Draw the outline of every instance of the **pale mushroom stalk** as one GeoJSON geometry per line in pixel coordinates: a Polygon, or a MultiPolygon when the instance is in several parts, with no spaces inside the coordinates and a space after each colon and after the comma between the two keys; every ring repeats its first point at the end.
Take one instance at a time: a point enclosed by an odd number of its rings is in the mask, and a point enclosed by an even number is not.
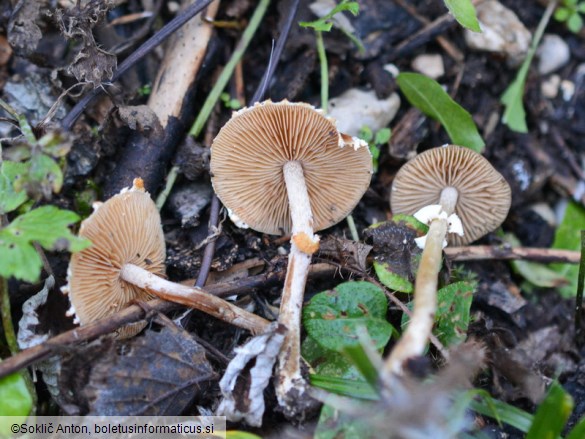
{"type": "Polygon", "coordinates": [[[191,307],[236,326],[249,330],[254,334],[258,334],[264,331],[270,322],[231,303],[206,292],[199,288],[179,284],[168,281],[134,264],[125,264],[120,271],[121,279],[163,299],[191,307]]]}
{"type": "Polygon", "coordinates": [[[442,263],[442,250],[449,226],[447,217],[454,213],[458,195],[457,190],[451,186],[441,190],[440,202],[441,208],[446,215],[433,219],[429,227],[415,282],[413,312],[407,328],[403,333],[399,341],[393,349],[385,364],[385,370],[392,373],[401,374],[404,362],[408,359],[423,354],[431,334],[437,309],[437,300],[438,278],[442,263]]]}
{"type": "Polygon", "coordinates": [[[279,322],[285,326],[288,331],[279,355],[279,377],[277,389],[277,395],[281,403],[291,389],[304,383],[301,373],[300,360],[300,335],[301,313],[305,286],[311,261],[311,254],[318,249],[318,237],[313,234],[313,216],[301,163],[297,161],[286,162],[283,168],[283,173],[288,195],[292,225],[291,234],[291,247],[286,277],[282,294],[279,317],[279,322]]]}
{"type": "Polygon", "coordinates": [[[393,214],[403,214],[414,215],[418,220],[430,224],[428,235],[414,240],[423,250],[415,281],[413,314],[409,325],[386,361],[384,369],[385,375],[398,374],[402,372],[406,360],[423,354],[433,327],[437,305],[438,276],[441,267],[443,247],[448,243],[457,245],[466,244],[480,238],[496,228],[504,221],[510,207],[511,191],[506,181],[484,157],[470,149],[455,145],[447,145],[422,152],[403,166],[398,172],[393,181],[390,200],[393,214]]]}

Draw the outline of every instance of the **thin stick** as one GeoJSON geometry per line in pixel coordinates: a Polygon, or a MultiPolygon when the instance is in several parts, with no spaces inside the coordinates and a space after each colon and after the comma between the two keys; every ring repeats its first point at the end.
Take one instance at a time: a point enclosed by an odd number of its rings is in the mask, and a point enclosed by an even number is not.
{"type": "Polygon", "coordinates": [[[328,88],[329,84],[328,79],[329,79],[328,72],[328,63],[324,43],[323,36],[321,31],[316,31],[316,43],[320,64],[321,86],[321,107],[324,112],[327,113],[328,107],[328,88]]]}
{"type": "Polygon", "coordinates": [[[132,264],[125,264],[120,271],[120,278],[164,299],[195,308],[226,322],[248,330],[255,334],[261,333],[268,326],[269,322],[261,317],[240,308],[197,287],[191,287],[171,282],[159,277],[140,267],[132,264]]]}
{"type": "Polygon", "coordinates": [[[576,251],[563,250],[544,248],[516,247],[500,246],[464,246],[462,247],[448,247],[443,250],[448,259],[455,261],[494,260],[529,260],[548,263],[557,262],[575,264],[579,263],[581,253],[576,251]]]}

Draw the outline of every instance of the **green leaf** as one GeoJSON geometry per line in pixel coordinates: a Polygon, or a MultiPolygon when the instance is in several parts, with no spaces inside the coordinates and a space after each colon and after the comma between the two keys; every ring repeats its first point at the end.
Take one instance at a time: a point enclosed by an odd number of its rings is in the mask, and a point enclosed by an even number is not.
{"type": "Polygon", "coordinates": [[[444,0],[446,6],[460,24],[464,27],[475,32],[482,32],[477,19],[475,8],[470,0],[444,0]]]}
{"type": "Polygon", "coordinates": [[[29,282],[37,282],[42,266],[42,260],[33,246],[29,243],[25,241],[16,239],[3,229],[0,232],[0,276],[5,278],[14,277],[21,280],[29,282]]]}
{"type": "Polygon", "coordinates": [[[21,215],[0,231],[0,276],[7,277],[13,276],[18,279],[33,282],[37,280],[43,263],[31,243],[37,242],[44,248],[48,250],[68,250],[74,252],[82,250],[92,244],[86,239],[77,237],[72,234],[68,226],[78,221],[79,217],[73,212],[61,210],[54,206],[43,206],[21,215]]]}
{"type": "MultiPolygon", "coordinates": [[[[570,202],[567,206],[562,220],[555,233],[555,238],[551,248],[556,249],[560,249],[578,251],[580,250],[580,232],[585,226],[585,208],[574,202],[570,202]]],[[[578,265],[570,264],[555,263],[549,265],[549,268],[569,282],[559,288],[559,292],[565,297],[573,297],[576,295],[578,274],[579,269],[578,265]]]]}
{"type": "Polygon", "coordinates": [[[568,8],[560,7],[558,8],[557,8],[554,14],[554,18],[558,21],[563,22],[567,20],[571,14],[571,12],[568,8]]]}
{"type": "Polygon", "coordinates": [[[341,353],[345,347],[359,343],[357,333],[358,327],[365,327],[378,349],[386,345],[392,333],[393,328],[385,319],[387,308],[387,299],[381,289],[368,282],[359,281],[355,282],[346,282],[339,285],[333,290],[324,291],[314,296],[303,310],[303,323],[309,335],[323,347],[341,353]]]}
{"type": "Polygon", "coordinates": [[[39,185],[43,194],[58,193],[62,187],[63,181],[63,175],[61,169],[54,159],[44,154],[34,154],[30,161],[30,169],[28,179],[30,184],[39,185]]]}
{"type": "Polygon", "coordinates": [[[525,438],[528,439],[554,439],[559,437],[573,409],[573,399],[563,388],[558,382],[553,382],[544,400],[542,401],[537,410],[530,428],[525,438]]]}
{"type": "Polygon", "coordinates": [[[345,378],[340,378],[332,376],[315,374],[310,374],[310,383],[314,386],[328,391],[334,393],[358,399],[367,400],[378,400],[379,396],[373,387],[364,380],[352,380],[345,378]]]}
{"type": "Polygon", "coordinates": [[[499,424],[504,423],[514,427],[522,432],[527,433],[533,421],[532,415],[516,407],[493,398],[489,393],[481,389],[471,389],[469,392],[482,398],[472,400],[469,406],[473,410],[481,415],[488,416],[497,420],[499,424]]]}
{"type": "Polygon", "coordinates": [[[322,31],[327,32],[331,30],[333,24],[331,20],[332,20],[335,15],[341,12],[346,11],[351,12],[355,17],[359,12],[359,3],[346,0],[342,0],[342,2],[332,9],[329,13],[322,17],[317,20],[310,22],[300,22],[299,25],[306,28],[312,28],[317,31],[322,31]]]}
{"type": "Polygon", "coordinates": [[[583,25],[583,20],[579,13],[575,12],[576,13],[571,14],[568,19],[566,23],[567,27],[571,32],[576,33],[577,33],[582,29],[583,25]]]}
{"type": "Polygon", "coordinates": [[[468,147],[479,153],[483,151],[485,145],[470,114],[452,99],[436,81],[423,75],[415,73],[400,73],[397,78],[397,83],[409,102],[428,116],[440,122],[446,130],[452,142],[459,145],[468,147]]]}
{"type": "Polygon", "coordinates": [[[395,273],[389,263],[374,261],[373,265],[376,275],[381,283],[391,290],[406,293],[412,293],[414,289],[413,283],[399,274],[395,273]]]}
{"type": "Polygon", "coordinates": [[[577,4],[577,11],[585,14],[585,2],[584,2],[577,4]]]}
{"type": "Polygon", "coordinates": [[[502,117],[502,122],[508,126],[511,130],[524,133],[528,131],[526,120],[526,114],[523,103],[523,97],[526,79],[530,65],[535,54],[547,24],[554,10],[552,7],[554,4],[550,3],[542,17],[535,32],[529,49],[527,55],[514,80],[508,87],[503,94],[500,99],[506,108],[502,117]]]}
{"type": "Polygon", "coordinates": [[[470,309],[476,284],[468,282],[456,282],[440,289],[437,294],[438,298],[438,306],[435,326],[433,332],[446,347],[454,346],[464,341],[467,337],[467,331],[470,319],[470,309]]]}
{"type": "Polygon", "coordinates": [[[585,437],[585,417],[584,415],[566,437],[566,439],[581,439],[585,437]]]}
{"type": "Polygon", "coordinates": [[[10,428],[16,419],[9,417],[21,417],[24,422],[32,409],[32,398],[26,386],[25,380],[19,372],[0,378],[0,437],[12,437],[10,428]]]}
{"type": "Polygon", "coordinates": [[[374,142],[377,145],[381,145],[386,143],[390,141],[391,135],[391,129],[389,128],[385,128],[381,129],[377,132],[375,137],[374,142]]]}
{"type": "Polygon", "coordinates": [[[327,349],[322,346],[310,336],[307,336],[301,346],[302,356],[313,368],[316,374],[323,376],[335,377],[352,381],[361,381],[365,382],[364,378],[357,368],[341,353],[327,349]]]}
{"type": "Polygon", "coordinates": [[[370,127],[369,127],[365,125],[360,128],[360,129],[358,133],[358,137],[363,140],[369,143],[373,140],[374,136],[374,135],[370,127]]]}
{"type": "Polygon", "coordinates": [[[25,164],[8,161],[4,161],[0,163],[0,215],[10,212],[16,209],[27,200],[26,192],[16,190],[13,183],[27,173],[28,168],[25,164]]]}

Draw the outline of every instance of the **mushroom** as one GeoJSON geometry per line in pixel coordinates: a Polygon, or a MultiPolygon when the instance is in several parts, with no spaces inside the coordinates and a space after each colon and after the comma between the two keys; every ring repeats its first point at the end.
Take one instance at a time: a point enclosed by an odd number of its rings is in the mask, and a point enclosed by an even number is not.
{"type": "Polygon", "coordinates": [[[267,234],[291,234],[291,246],[287,271],[281,302],[279,320],[288,330],[279,358],[280,367],[277,382],[277,396],[282,407],[288,407],[297,392],[302,392],[304,381],[301,374],[300,357],[300,320],[305,285],[312,254],[319,248],[319,238],[313,233],[338,223],[350,213],[368,187],[372,172],[372,161],[366,142],[339,133],[334,120],[324,116],[322,112],[305,103],[292,103],[285,100],[277,103],[266,101],[236,112],[222,128],[212,144],[210,165],[213,188],[228,210],[233,221],[239,226],[246,226],[267,234]]]}
{"type": "MultiPolygon", "coordinates": [[[[105,202],[99,204],[91,216],[82,222],[79,235],[92,240],[92,246],[73,255],[68,270],[68,285],[63,288],[63,292],[68,294],[71,304],[70,315],[75,314],[78,322],[84,325],[112,314],[126,307],[133,301],[147,301],[156,296],[201,310],[217,318],[256,333],[262,332],[269,322],[201,289],[173,283],[162,278],[165,273],[165,243],[158,210],[143,186],[142,179],[135,179],[133,187],[122,191],[105,202]]],[[[117,337],[124,338],[133,336],[145,327],[145,323],[136,323],[120,328],[117,337]]]]}
{"type": "Polygon", "coordinates": [[[437,294],[438,274],[441,267],[443,247],[447,244],[464,245],[476,240],[497,228],[506,218],[511,202],[511,191],[507,182],[484,157],[468,148],[454,145],[446,145],[425,151],[406,163],[398,172],[393,182],[390,201],[392,212],[413,215],[423,222],[430,223],[428,234],[416,243],[424,247],[415,282],[413,315],[407,328],[386,362],[386,372],[400,373],[405,360],[423,353],[432,330],[437,304],[437,294]]]}

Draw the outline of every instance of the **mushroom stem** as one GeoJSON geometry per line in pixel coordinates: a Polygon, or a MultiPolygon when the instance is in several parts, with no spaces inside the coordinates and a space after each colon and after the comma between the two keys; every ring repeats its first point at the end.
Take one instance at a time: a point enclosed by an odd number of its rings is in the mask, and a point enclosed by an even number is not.
{"type": "Polygon", "coordinates": [[[134,264],[125,264],[120,271],[121,279],[158,296],[163,299],[198,309],[221,320],[239,327],[249,330],[254,334],[262,333],[268,326],[270,322],[262,318],[218,297],[214,296],[199,288],[186,286],[168,281],[134,264]]]}
{"type": "Polygon", "coordinates": [[[404,362],[410,358],[423,355],[433,328],[437,305],[437,298],[438,276],[441,268],[443,243],[448,232],[449,224],[447,217],[453,213],[458,199],[458,192],[456,188],[448,186],[441,191],[439,204],[446,214],[445,218],[440,217],[432,220],[429,228],[425,245],[421,258],[415,282],[413,313],[409,325],[392,351],[385,364],[385,373],[401,374],[404,362]]]}
{"type": "Polygon", "coordinates": [[[448,219],[434,219],[430,225],[426,242],[421,258],[415,282],[413,314],[407,327],[385,363],[385,373],[401,374],[404,362],[412,357],[423,355],[433,326],[437,305],[437,295],[438,275],[441,267],[442,257],[442,247],[448,228],[448,219]]]}
{"type": "Polygon", "coordinates": [[[283,172],[288,195],[292,224],[291,248],[281,302],[279,317],[279,322],[285,326],[288,331],[279,355],[279,371],[277,383],[277,396],[282,407],[288,407],[292,394],[291,390],[304,386],[305,382],[301,374],[300,359],[300,335],[301,313],[305,286],[307,278],[312,255],[318,248],[319,238],[313,234],[313,217],[302,167],[300,163],[296,161],[286,162],[283,168],[283,172]]]}

